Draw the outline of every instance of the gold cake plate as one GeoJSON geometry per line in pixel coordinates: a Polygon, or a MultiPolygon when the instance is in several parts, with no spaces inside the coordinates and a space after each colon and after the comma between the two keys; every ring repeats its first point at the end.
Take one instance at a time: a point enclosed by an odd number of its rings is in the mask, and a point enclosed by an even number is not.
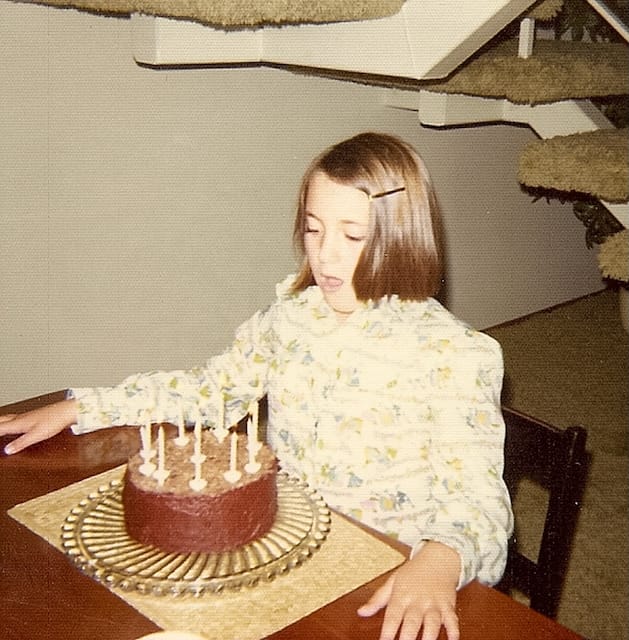
{"type": "Polygon", "coordinates": [[[128,536],[125,527],[122,499],[122,480],[114,480],[90,494],[71,510],[62,527],[62,548],[81,571],[108,586],[155,595],[187,595],[201,596],[208,593],[218,593],[226,589],[235,590],[271,580],[302,564],[322,545],[330,529],[331,517],[329,509],[318,493],[296,479],[280,474],[278,478],[278,510],[275,523],[267,534],[237,549],[220,553],[195,553],[181,554],[165,552],[154,547],[141,544],[128,536]]]}

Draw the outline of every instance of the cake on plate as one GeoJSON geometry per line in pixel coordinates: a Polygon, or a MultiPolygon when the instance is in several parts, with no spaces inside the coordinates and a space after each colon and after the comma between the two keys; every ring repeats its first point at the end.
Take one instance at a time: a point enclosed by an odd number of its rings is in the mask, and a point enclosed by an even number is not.
{"type": "Polygon", "coordinates": [[[245,464],[251,457],[246,436],[242,435],[227,437],[220,441],[209,431],[204,429],[195,445],[195,438],[188,436],[188,442],[180,447],[173,438],[161,442],[162,469],[168,469],[159,481],[157,473],[147,473],[142,451],[129,459],[125,475],[122,499],[126,529],[130,537],[144,544],[175,553],[217,553],[234,549],[261,537],[270,530],[274,523],[277,511],[277,480],[278,464],[273,452],[265,445],[258,443],[254,466],[245,464]],[[235,464],[240,473],[236,472],[236,478],[225,479],[225,472],[234,470],[235,464]],[[202,463],[194,461],[201,451],[202,463]]]}

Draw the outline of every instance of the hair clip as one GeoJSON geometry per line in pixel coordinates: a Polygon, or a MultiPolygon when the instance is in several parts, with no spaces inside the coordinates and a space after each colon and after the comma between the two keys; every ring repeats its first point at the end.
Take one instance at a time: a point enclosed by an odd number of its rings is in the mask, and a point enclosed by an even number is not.
{"type": "Polygon", "coordinates": [[[367,194],[368,196],[369,201],[386,196],[394,194],[400,192],[405,191],[405,187],[399,187],[394,189],[374,194],[367,194]]]}

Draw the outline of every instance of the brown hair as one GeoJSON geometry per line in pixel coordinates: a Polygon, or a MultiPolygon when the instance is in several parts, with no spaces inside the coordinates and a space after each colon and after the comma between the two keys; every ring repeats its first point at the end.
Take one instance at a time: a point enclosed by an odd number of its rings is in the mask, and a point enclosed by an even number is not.
{"type": "Polygon", "coordinates": [[[353,277],[353,285],[357,298],[362,301],[375,300],[396,294],[402,299],[420,301],[437,293],[441,285],[442,265],[438,205],[430,177],[421,158],[411,146],[394,136],[376,133],[363,133],[334,145],[315,158],[304,174],[300,188],[293,237],[296,248],[303,258],[302,268],[292,287],[293,292],[300,292],[315,282],[305,256],[304,235],[306,227],[305,208],[309,184],[314,174],[321,172],[333,181],[364,191],[370,198],[370,212],[369,233],[353,277]]]}

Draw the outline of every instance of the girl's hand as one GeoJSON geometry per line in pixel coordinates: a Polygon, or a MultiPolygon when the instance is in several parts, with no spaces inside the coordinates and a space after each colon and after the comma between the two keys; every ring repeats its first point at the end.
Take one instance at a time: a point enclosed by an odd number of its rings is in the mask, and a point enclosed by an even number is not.
{"type": "Polygon", "coordinates": [[[412,559],[403,564],[373,596],[357,611],[360,616],[371,616],[386,606],[380,640],[393,640],[400,629],[399,640],[416,640],[422,628],[421,640],[437,640],[441,626],[445,628],[448,640],[459,640],[459,624],[455,609],[456,591],[460,570],[460,559],[458,553],[441,543],[428,541],[412,559]]]}
{"type": "Polygon", "coordinates": [[[18,434],[23,434],[8,444],[4,450],[7,455],[16,453],[31,445],[51,437],[59,433],[77,421],[77,409],[75,400],[64,400],[59,402],[21,414],[13,414],[0,416],[0,436],[18,434]]]}

